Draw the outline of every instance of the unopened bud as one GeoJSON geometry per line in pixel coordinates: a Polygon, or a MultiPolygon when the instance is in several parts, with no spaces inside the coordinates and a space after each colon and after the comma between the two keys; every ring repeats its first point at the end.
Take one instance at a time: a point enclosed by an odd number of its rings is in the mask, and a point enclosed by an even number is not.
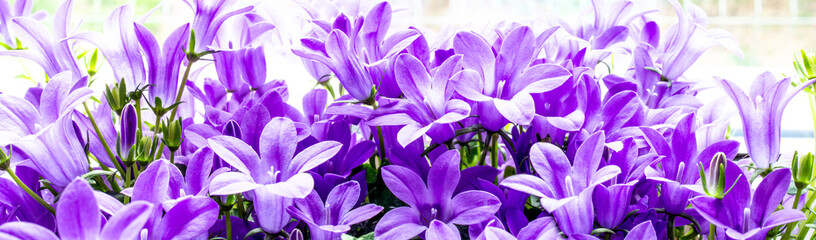
{"type": "Polygon", "coordinates": [[[112,89],[110,86],[106,86],[105,94],[104,95],[110,108],[118,115],[121,115],[122,110],[131,100],[127,92],[126,85],[123,78],[119,83],[114,84],[112,89]]]}
{"type": "Polygon", "coordinates": [[[163,134],[162,139],[164,143],[169,149],[171,152],[175,152],[181,145],[183,140],[183,134],[182,121],[179,117],[179,119],[171,121],[161,128],[163,134]]]}
{"type": "Polygon", "coordinates": [[[699,170],[700,178],[703,184],[703,188],[707,195],[720,199],[724,196],[726,192],[725,185],[725,172],[727,164],[727,158],[723,152],[718,152],[712,159],[709,166],[707,175],[704,171],[702,163],[701,162],[699,166],[699,170]]]}
{"type": "Polygon", "coordinates": [[[791,168],[794,182],[796,187],[800,189],[804,189],[812,182],[814,177],[813,175],[814,159],[813,154],[809,153],[800,159],[798,156],[798,152],[796,152],[792,160],[791,168]]]}

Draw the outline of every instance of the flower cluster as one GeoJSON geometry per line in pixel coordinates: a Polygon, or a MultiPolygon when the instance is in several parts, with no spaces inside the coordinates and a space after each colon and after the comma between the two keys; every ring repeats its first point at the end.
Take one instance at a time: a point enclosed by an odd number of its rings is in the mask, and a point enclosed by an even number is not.
{"type": "MultiPolygon", "coordinates": [[[[684,74],[706,50],[719,45],[740,55],[735,39],[724,30],[708,29],[702,8],[669,0],[679,20],[671,26],[658,25],[652,13],[628,0],[592,1],[585,18],[525,23],[499,23],[479,32],[464,27],[432,39],[417,27],[392,27],[392,17],[398,12],[389,2],[293,0],[298,17],[286,20],[264,6],[235,0],[184,0],[194,16],[160,41],[127,4],[114,10],[104,24],[104,32],[74,32],[71,22],[72,0],[63,1],[53,18],[53,32],[43,25],[44,12],[31,13],[32,1],[16,0],[13,7],[0,0],[0,56],[25,58],[40,66],[47,79],[22,94],[0,93],[0,239],[499,239],[748,239],[808,237],[813,220],[814,157],[810,154],[780,160],[780,126],[784,108],[799,91],[813,92],[808,74],[790,90],[791,80],[767,72],[757,77],[748,94],[727,79],[709,79],[732,99],[742,120],[748,155],[738,153],[740,143],[728,138],[730,101],[700,102],[696,97],[701,82],[684,74]],[[268,59],[278,57],[298,58],[313,80],[292,80],[316,86],[301,99],[290,99],[286,81],[268,79],[268,59]],[[613,55],[628,61],[612,63],[613,55]]],[[[816,70],[805,53],[796,66],[802,75],[816,70]]]]}

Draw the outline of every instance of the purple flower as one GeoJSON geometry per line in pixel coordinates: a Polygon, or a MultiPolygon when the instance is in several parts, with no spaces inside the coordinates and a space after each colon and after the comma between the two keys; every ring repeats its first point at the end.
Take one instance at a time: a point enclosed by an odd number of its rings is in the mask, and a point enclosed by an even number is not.
{"type": "Polygon", "coordinates": [[[225,136],[218,136],[208,139],[209,145],[218,156],[240,172],[219,173],[212,181],[209,190],[212,195],[228,195],[252,191],[254,198],[254,204],[260,225],[266,232],[278,232],[291,219],[285,209],[293,204],[293,199],[307,197],[314,185],[312,177],[306,172],[318,166],[332,157],[340,150],[340,144],[332,141],[324,141],[307,148],[295,155],[297,134],[293,122],[286,118],[275,117],[264,127],[260,137],[260,150],[257,154],[250,146],[237,138],[225,136]]]}
{"type": "Polygon", "coordinates": [[[570,166],[570,161],[559,147],[548,143],[537,143],[530,149],[530,160],[539,177],[525,174],[514,175],[504,180],[499,184],[506,187],[540,197],[542,207],[553,214],[561,230],[568,236],[575,234],[589,234],[592,230],[594,215],[592,203],[592,195],[596,185],[607,181],[618,175],[621,170],[617,166],[611,165],[599,169],[605,147],[604,145],[605,137],[604,132],[599,132],[589,137],[578,149],[570,166]]]}
{"type": "Polygon", "coordinates": [[[409,239],[423,233],[426,239],[460,239],[460,234],[454,224],[461,225],[473,225],[488,219],[499,209],[500,203],[499,199],[487,192],[476,190],[465,191],[454,196],[454,191],[460,178],[459,165],[459,153],[453,149],[442,154],[434,162],[427,177],[427,183],[414,172],[404,167],[391,165],[382,168],[382,176],[385,183],[394,195],[409,206],[392,209],[385,214],[375,228],[375,236],[379,239],[409,239]]]}
{"type": "Polygon", "coordinates": [[[534,100],[530,94],[550,91],[564,83],[571,75],[569,71],[557,65],[547,64],[531,65],[537,47],[531,28],[524,26],[520,26],[511,31],[503,41],[496,56],[490,46],[482,37],[470,32],[461,32],[456,35],[453,42],[455,53],[463,55],[463,65],[467,70],[457,73],[453,78],[452,82],[455,90],[464,97],[477,103],[475,109],[483,126],[490,131],[497,131],[510,122],[522,125],[529,125],[534,116],[534,112],[527,109],[535,109],[534,100]]]}
{"type": "Polygon", "coordinates": [[[701,216],[723,230],[728,238],[739,239],[765,239],[767,233],[773,228],[788,223],[804,220],[805,216],[801,211],[794,209],[788,209],[776,210],[785,196],[791,180],[791,173],[789,169],[779,169],[772,172],[765,177],[753,193],[747,177],[737,164],[726,160],[725,179],[725,186],[733,186],[722,199],[705,196],[694,197],[690,202],[701,216]]]}
{"type": "Polygon", "coordinates": [[[736,155],[739,146],[738,142],[731,140],[723,140],[707,146],[702,150],[698,150],[694,124],[696,115],[692,113],[685,116],[677,124],[671,136],[670,145],[665,138],[652,128],[640,127],[645,139],[655,153],[662,158],[659,165],[647,167],[645,171],[647,178],[662,183],[660,198],[660,203],[669,214],[681,214],[688,205],[688,199],[697,194],[681,185],[692,184],[699,179],[699,163],[706,167],[717,152],[725,153],[728,159],[733,159],[736,155]]]}
{"type": "MultiPolygon", "coordinates": [[[[54,229],[54,216],[43,206],[38,203],[13,181],[7,178],[0,178],[0,199],[4,199],[0,203],[0,223],[19,221],[34,223],[50,229],[54,229]]],[[[39,189],[40,185],[40,175],[32,168],[22,165],[16,165],[15,170],[16,174],[29,189],[39,189]]]]}
{"type": "Polygon", "coordinates": [[[120,209],[108,219],[103,226],[101,221],[102,217],[98,203],[94,196],[94,192],[90,185],[84,180],[76,178],[65,189],[61,195],[56,211],[57,229],[61,237],[59,238],[50,230],[46,229],[41,226],[25,222],[12,222],[0,226],[0,237],[6,238],[30,240],[38,239],[133,239],[138,238],[142,229],[150,218],[150,203],[140,201],[134,202],[120,209]]]}
{"type": "Polygon", "coordinates": [[[164,42],[163,51],[159,46],[158,42],[150,31],[139,23],[134,23],[136,30],[136,35],[147,63],[146,65],[148,69],[147,74],[148,83],[154,85],[149,88],[149,92],[147,101],[153,103],[156,98],[162,99],[163,107],[171,105],[175,100],[178,89],[179,69],[186,56],[184,52],[189,39],[190,29],[189,24],[182,25],[173,31],[164,42]]]}
{"type": "MultiPolygon", "coordinates": [[[[678,80],[689,67],[707,50],[712,47],[720,45],[742,57],[742,53],[739,49],[733,36],[729,33],[720,29],[707,29],[704,27],[707,23],[707,17],[704,11],[694,4],[685,4],[689,9],[684,10],[679,2],[675,0],[670,1],[676,12],[678,17],[678,23],[670,27],[670,31],[669,38],[665,38],[660,46],[652,46],[662,53],[657,57],[657,62],[661,64],[662,74],[665,78],[673,81],[678,80]]],[[[649,37],[653,39],[656,37],[649,37]]]]}
{"type": "Polygon", "coordinates": [[[10,6],[8,0],[0,1],[0,27],[0,34],[2,37],[1,42],[11,47],[16,47],[16,36],[13,36],[10,32],[9,25],[13,18],[18,17],[30,17],[36,20],[41,20],[47,16],[46,12],[41,10],[33,13],[31,13],[34,5],[32,0],[22,0],[14,1],[14,5],[10,6]]]}
{"type": "Polygon", "coordinates": [[[309,226],[312,239],[319,240],[338,239],[344,233],[350,230],[350,226],[365,221],[376,215],[383,210],[383,207],[373,204],[369,204],[356,208],[361,189],[359,185],[356,181],[349,181],[335,187],[328,195],[327,200],[324,204],[317,192],[313,191],[305,198],[295,200],[295,205],[287,209],[287,212],[296,218],[302,220],[309,226]]]}
{"type": "Polygon", "coordinates": [[[201,52],[208,50],[210,45],[214,42],[221,26],[226,20],[235,16],[246,13],[252,10],[254,6],[246,6],[234,9],[233,5],[240,1],[232,0],[183,0],[193,11],[195,15],[192,24],[192,28],[195,32],[196,45],[194,51],[201,52]]]}
{"type": "Polygon", "coordinates": [[[134,105],[129,104],[123,109],[120,121],[120,125],[119,132],[121,141],[120,142],[120,155],[127,156],[131,148],[136,142],[137,138],[137,134],[140,134],[140,126],[141,124],[137,122],[137,114],[134,105]]]}
{"type": "Polygon", "coordinates": [[[139,51],[139,42],[136,36],[134,25],[132,9],[129,5],[124,5],[115,9],[105,21],[103,26],[105,34],[94,32],[84,32],[71,37],[73,39],[79,39],[87,41],[93,44],[100,49],[105,58],[110,64],[114,74],[115,79],[124,79],[127,87],[128,91],[132,91],[139,85],[144,86],[147,79],[145,72],[145,64],[139,51]]]}
{"type": "Polygon", "coordinates": [[[38,172],[54,186],[58,188],[62,188],[68,185],[73,179],[82,175],[88,171],[88,159],[84,151],[84,140],[77,124],[72,120],[73,114],[67,114],[57,119],[54,124],[50,125],[35,135],[14,145],[22,151],[36,168],[38,172]]]}
{"type": "Polygon", "coordinates": [[[749,95],[739,88],[731,81],[723,79],[721,81],[724,90],[736,105],[742,120],[746,144],[749,155],[758,169],[770,169],[779,158],[782,116],[786,106],[798,92],[812,84],[816,79],[802,84],[789,94],[788,89],[791,80],[787,78],[777,81],[771,72],[765,72],[757,77],[752,84],[749,95]]]}
{"type": "Polygon", "coordinates": [[[331,28],[324,31],[329,32],[325,39],[305,38],[300,41],[305,49],[292,51],[298,56],[325,64],[336,76],[352,97],[359,101],[366,101],[374,98],[373,93],[375,84],[385,96],[394,97],[400,96],[400,90],[394,79],[393,72],[393,58],[395,57],[418,38],[419,34],[416,30],[410,29],[397,32],[385,38],[390,26],[392,10],[389,2],[383,2],[376,5],[366,14],[365,18],[359,17],[353,23],[343,13],[336,18],[331,28]]]}
{"type": "Polygon", "coordinates": [[[54,17],[53,28],[55,33],[51,34],[46,27],[35,19],[30,17],[19,17],[11,19],[10,25],[3,24],[4,29],[7,25],[16,38],[19,38],[23,45],[29,49],[23,50],[0,51],[0,55],[19,57],[28,59],[35,62],[43,68],[48,76],[52,77],[61,72],[66,71],[70,72],[74,82],[79,81],[86,73],[80,70],[72,51],[70,42],[65,39],[68,37],[68,31],[75,28],[70,25],[70,17],[73,4],[73,0],[67,0],[60,5],[54,17]]]}
{"type": "Polygon", "coordinates": [[[454,130],[452,124],[466,118],[470,113],[470,106],[464,101],[457,99],[452,99],[454,95],[454,87],[448,84],[451,77],[461,69],[461,56],[457,55],[449,58],[439,67],[435,69],[434,76],[430,75],[423,62],[409,54],[401,54],[397,59],[395,66],[395,73],[397,82],[407,99],[394,99],[392,103],[385,104],[373,112],[368,122],[371,126],[403,126],[396,137],[403,147],[427,134],[432,138],[434,143],[440,143],[454,138],[454,130]]]}

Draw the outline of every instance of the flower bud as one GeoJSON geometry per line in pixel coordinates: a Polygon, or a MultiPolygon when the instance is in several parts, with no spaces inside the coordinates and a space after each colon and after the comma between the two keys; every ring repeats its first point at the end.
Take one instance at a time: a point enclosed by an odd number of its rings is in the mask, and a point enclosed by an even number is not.
{"type": "Polygon", "coordinates": [[[112,89],[110,86],[106,86],[105,94],[104,95],[110,108],[119,115],[121,115],[122,110],[131,100],[127,92],[126,85],[123,78],[119,83],[114,84],[112,89]]]}
{"type": "Polygon", "coordinates": [[[794,182],[796,187],[800,189],[804,189],[812,182],[814,178],[813,174],[814,160],[813,154],[809,153],[800,159],[799,159],[797,151],[793,157],[791,167],[794,182]]]}
{"type": "MultiPolygon", "coordinates": [[[[137,134],[138,138],[137,143],[133,147],[130,152],[132,152],[133,158],[138,163],[142,166],[146,166],[153,160],[153,156],[151,153],[152,149],[156,146],[156,143],[152,141],[152,138],[148,137],[142,137],[141,134],[137,134]]],[[[131,166],[133,162],[126,162],[125,165],[131,166]]]]}
{"type": "Polygon", "coordinates": [[[125,153],[128,153],[133,145],[136,143],[137,137],[137,131],[139,128],[139,124],[137,119],[137,115],[135,107],[131,104],[127,104],[123,110],[120,121],[121,151],[125,153]]]}
{"type": "Polygon", "coordinates": [[[705,173],[702,163],[699,164],[699,169],[698,169],[703,186],[704,190],[706,194],[712,197],[720,199],[724,196],[726,192],[725,187],[725,172],[727,164],[727,159],[724,153],[718,152],[712,159],[710,163],[708,170],[708,174],[705,173]]]}
{"type": "Polygon", "coordinates": [[[171,152],[174,152],[180,147],[183,140],[183,134],[182,121],[180,117],[179,119],[171,121],[164,125],[161,129],[163,135],[162,138],[163,143],[168,147],[171,152]]]}

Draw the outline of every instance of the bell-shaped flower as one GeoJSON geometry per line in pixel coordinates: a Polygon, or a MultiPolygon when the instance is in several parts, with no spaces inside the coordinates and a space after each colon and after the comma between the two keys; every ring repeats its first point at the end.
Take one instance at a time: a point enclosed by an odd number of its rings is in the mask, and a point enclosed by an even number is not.
{"type": "Polygon", "coordinates": [[[459,99],[454,99],[454,87],[449,82],[450,78],[461,69],[461,55],[456,55],[447,59],[440,67],[436,68],[432,78],[422,61],[409,54],[402,54],[396,59],[395,72],[397,82],[407,99],[397,99],[375,110],[367,123],[373,126],[403,126],[397,135],[397,139],[403,147],[425,135],[430,136],[434,143],[442,143],[454,138],[454,129],[452,124],[469,116],[471,108],[469,104],[459,99]]]}
{"type": "Polygon", "coordinates": [[[455,150],[449,150],[442,154],[434,161],[427,178],[427,182],[410,169],[400,166],[390,165],[382,168],[383,181],[393,194],[409,206],[389,210],[375,226],[375,238],[389,240],[410,239],[424,232],[425,239],[460,239],[460,235],[456,225],[473,225],[491,218],[499,208],[501,203],[493,194],[478,190],[469,190],[453,195],[460,178],[459,163],[459,153],[455,150]]]}
{"type": "Polygon", "coordinates": [[[115,79],[119,80],[123,78],[129,91],[133,91],[138,86],[144,86],[147,79],[145,64],[139,51],[139,42],[136,36],[133,17],[133,11],[131,5],[122,5],[113,11],[103,24],[104,34],[96,32],[83,32],[69,38],[87,41],[95,45],[102,53],[107,61],[111,66],[115,79]]]}
{"type": "Polygon", "coordinates": [[[36,63],[41,66],[48,76],[52,77],[57,74],[64,71],[69,71],[74,82],[79,81],[87,74],[80,69],[71,47],[71,43],[65,39],[69,36],[69,31],[75,28],[70,25],[70,20],[73,3],[73,0],[67,0],[59,6],[53,20],[53,33],[49,32],[47,27],[32,17],[17,17],[4,24],[2,28],[8,27],[13,35],[18,38],[26,49],[20,50],[0,51],[0,55],[19,57],[28,59],[36,63]]]}
{"type": "Polygon", "coordinates": [[[381,2],[370,9],[366,15],[351,20],[343,14],[338,15],[332,26],[324,30],[327,34],[324,39],[320,39],[308,37],[300,40],[304,48],[293,50],[295,54],[303,58],[313,60],[323,64],[330,69],[353,98],[360,102],[372,101],[376,90],[389,97],[398,97],[402,91],[395,82],[393,68],[394,58],[416,40],[421,35],[415,29],[409,29],[396,32],[387,37],[391,22],[392,9],[389,2],[381,2]]]}
{"type": "Polygon", "coordinates": [[[12,48],[18,47],[16,42],[17,36],[12,35],[9,26],[13,18],[20,17],[30,17],[38,21],[44,19],[48,14],[42,10],[32,13],[34,2],[33,0],[20,0],[14,1],[14,5],[10,6],[9,1],[4,1],[0,2],[0,10],[3,14],[0,17],[0,42],[12,48]]]}
{"type": "Polygon", "coordinates": [[[592,203],[592,195],[596,185],[612,179],[622,171],[617,166],[611,165],[599,169],[605,147],[604,145],[605,137],[604,132],[598,132],[589,137],[578,149],[570,166],[570,161],[560,148],[550,143],[537,143],[530,149],[530,160],[538,176],[524,174],[514,175],[503,180],[499,185],[530,194],[541,198],[541,206],[555,217],[560,229],[568,236],[575,234],[588,234],[592,231],[594,215],[592,203]]]}
{"type": "Polygon", "coordinates": [[[466,70],[456,74],[451,81],[456,92],[469,100],[477,102],[475,109],[483,127],[490,131],[497,131],[510,122],[522,125],[529,125],[535,114],[531,109],[535,108],[534,100],[530,94],[550,91],[561,85],[571,76],[570,72],[561,66],[550,64],[531,65],[535,56],[537,45],[531,29],[526,26],[520,26],[511,31],[503,40],[496,56],[488,41],[477,35],[469,32],[461,32],[457,34],[453,41],[455,53],[463,55],[462,62],[466,70]]]}
{"type": "Polygon", "coordinates": [[[157,107],[168,107],[174,103],[178,89],[179,74],[182,61],[186,58],[185,49],[189,40],[190,30],[189,24],[182,25],[173,31],[164,42],[162,49],[154,35],[145,27],[138,23],[134,23],[136,31],[135,35],[141,47],[142,53],[146,61],[148,83],[153,85],[148,90],[147,101],[157,107]],[[158,97],[163,104],[159,104],[155,101],[158,97]]]}
{"type": "Polygon", "coordinates": [[[720,199],[707,196],[700,196],[690,200],[691,204],[701,216],[719,228],[724,230],[726,237],[733,239],[765,239],[768,232],[775,227],[792,222],[805,220],[805,216],[801,211],[794,209],[786,209],[776,210],[787,193],[788,187],[791,181],[791,173],[789,169],[778,169],[767,175],[753,192],[748,181],[748,177],[733,161],[727,161],[725,171],[725,186],[734,186],[720,199]]]}
{"type": "Polygon", "coordinates": [[[194,51],[198,53],[209,50],[209,46],[217,39],[217,35],[224,22],[231,18],[248,12],[252,10],[254,6],[247,6],[239,1],[233,0],[183,0],[188,5],[195,15],[191,26],[195,33],[195,41],[194,51]]]}
{"type": "Polygon", "coordinates": [[[757,77],[752,84],[748,95],[731,81],[723,79],[721,81],[724,90],[737,106],[742,121],[748,153],[756,168],[764,170],[769,169],[778,160],[780,153],[781,126],[784,109],[796,94],[813,83],[816,79],[800,85],[793,91],[789,93],[790,77],[779,80],[769,72],[765,72],[757,77]]]}
{"type": "Polygon", "coordinates": [[[212,181],[209,188],[211,195],[228,195],[253,191],[255,208],[261,227],[268,232],[278,232],[291,218],[285,209],[292,204],[293,199],[306,197],[312,190],[314,183],[312,177],[306,172],[320,165],[336,154],[342,148],[339,143],[332,141],[326,141],[318,143],[301,151],[296,156],[297,138],[297,133],[293,122],[286,118],[276,117],[266,124],[260,136],[260,146],[258,154],[249,145],[237,138],[225,136],[216,136],[208,140],[210,148],[221,158],[239,171],[219,174],[212,181]]]}
{"type": "Polygon", "coordinates": [[[82,175],[88,171],[88,158],[84,150],[85,142],[78,126],[72,119],[73,114],[67,114],[57,119],[54,124],[50,125],[36,134],[23,140],[15,145],[29,159],[36,169],[43,177],[51,182],[54,187],[59,188],[63,188],[69,184],[73,179],[82,175]]]}
{"type": "Polygon", "coordinates": [[[337,186],[329,193],[325,204],[316,191],[312,191],[306,198],[295,200],[295,205],[286,210],[295,218],[303,221],[309,226],[311,239],[320,240],[327,240],[340,238],[342,234],[347,232],[351,229],[350,226],[364,221],[373,217],[382,211],[383,207],[373,204],[369,204],[356,208],[360,194],[360,185],[355,181],[350,181],[337,186]]]}

